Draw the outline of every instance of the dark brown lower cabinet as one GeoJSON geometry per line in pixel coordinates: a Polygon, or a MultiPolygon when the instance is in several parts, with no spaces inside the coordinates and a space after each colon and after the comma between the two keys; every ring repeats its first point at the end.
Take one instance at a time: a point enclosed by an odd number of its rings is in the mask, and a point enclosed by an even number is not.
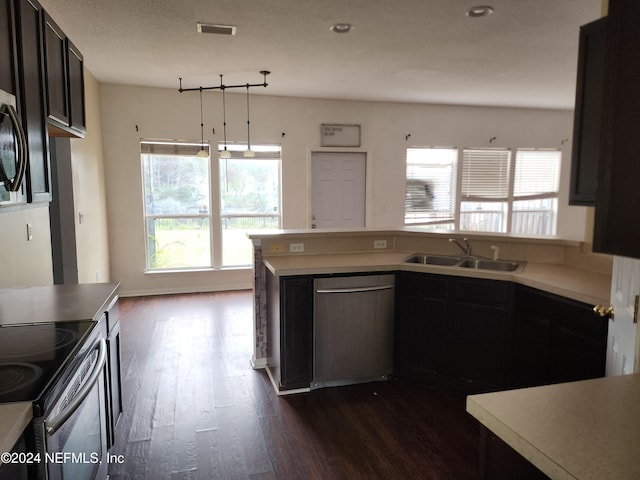
{"type": "Polygon", "coordinates": [[[448,351],[446,372],[456,390],[465,393],[473,393],[498,390],[507,386],[507,368],[509,356],[509,338],[512,310],[511,302],[512,296],[512,286],[511,282],[456,277],[451,280],[452,284],[450,299],[450,314],[447,318],[445,345],[448,351]]]}
{"type": "Polygon", "coordinates": [[[590,305],[510,282],[399,271],[397,277],[394,358],[394,372],[399,378],[421,382],[466,394],[540,385],[600,377],[604,375],[608,321],[595,315],[590,305]]]}
{"type": "MultiPolygon", "coordinates": [[[[11,463],[4,463],[0,464],[0,480],[28,480],[29,476],[28,467],[28,462],[15,462],[11,463]]],[[[10,453],[22,454],[26,454],[27,452],[24,436],[22,434],[12,449],[10,453]]]]}
{"type": "Polygon", "coordinates": [[[445,319],[447,315],[447,294],[449,281],[447,276],[418,274],[407,272],[396,274],[396,298],[394,328],[394,370],[397,377],[415,378],[437,384],[444,365],[444,352],[442,339],[444,338],[445,319]]]}
{"type": "Polygon", "coordinates": [[[415,380],[465,393],[476,393],[504,388],[507,379],[508,341],[511,311],[511,284],[506,282],[410,272],[398,272],[396,279],[396,305],[394,355],[394,372],[400,378],[415,380]]]}
{"type": "Polygon", "coordinates": [[[521,455],[504,442],[489,430],[481,425],[480,428],[480,457],[479,480],[546,480],[549,478],[521,455]]]}
{"type": "Polygon", "coordinates": [[[595,315],[590,305],[517,284],[513,330],[513,353],[512,384],[515,388],[595,378],[604,376],[605,370],[608,320],[595,315]]]}
{"type": "Polygon", "coordinates": [[[299,276],[277,277],[267,272],[267,307],[268,365],[271,373],[280,390],[289,390],[309,387],[312,381],[313,327],[313,276],[299,276]]]}

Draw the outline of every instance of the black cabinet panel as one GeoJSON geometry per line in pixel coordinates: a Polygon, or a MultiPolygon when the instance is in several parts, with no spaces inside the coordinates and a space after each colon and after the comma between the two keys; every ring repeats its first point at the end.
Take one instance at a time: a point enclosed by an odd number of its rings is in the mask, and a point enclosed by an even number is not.
{"type": "Polygon", "coordinates": [[[450,296],[455,299],[470,303],[474,303],[482,305],[494,305],[507,306],[510,300],[511,285],[507,282],[459,277],[455,277],[452,281],[451,292],[450,296]]]}
{"type": "Polygon", "coordinates": [[[514,318],[513,323],[513,357],[511,375],[511,382],[513,387],[522,387],[602,377],[605,373],[608,320],[595,315],[590,305],[527,287],[517,286],[514,318]]]}
{"type": "Polygon", "coordinates": [[[604,376],[608,322],[594,314],[590,305],[510,282],[399,271],[397,275],[394,368],[397,377],[424,382],[467,394],[516,387],[524,387],[604,376]]]}
{"type": "Polygon", "coordinates": [[[487,390],[495,390],[505,385],[507,352],[507,330],[509,326],[510,313],[507,307],[497,307],[459,302],[455,302],[452,307],[451,315],[447,319],[447,332],[446,343],[449,350],[448,360],[448,373],[454,381],[459,382],[461,388],[472,393],[487,390]]]}
{"type": "Polygon", "coordinates": [[[16,68],[16,59],[15,36],[13,13],[13,6],[11,0],[1,0],[0,5],[0,89],[13,95],[17,94],[15,70],[16,68]]]}
{"type": "Polygon", "coordinates": [[[397,273],[396,278],[396,298],[394,332],[394,371],[398,377],[424,380],[437,383],[438,375],[443,371],[444,361],[443,339],[447,310],[447,301],[446,296],[448,285],[447,277],[435,275],[427,275],[407,273],[397,273]]]}
{"type": "Polygon", "coordinates": [[[601,154],[601,143],[604,85],[606,36],[606,17],[581,27],[574,118],[571,177],[569,199],[569,205],[594,205],[596,192],[599,159],[601,154]]]}
{"type": "Polygon", "coordinates": [[[447,296],[449,281],[447,276],[404,272],[399,272],[396,276],[396,292],[394,330],[394,372],[396,377],[424,381],[433,384],[438,383],[445,363],[443,338],[447,312],[447,296]]]}
{"type": "Polygon", "coordinates": [[[282,384],[286,389],[309,387],[312,379],[313,325],[313,277],[286,277],[281,280],[281,312],[282,316],[281,327],[281,346],[285,354],[281,359],[282,384]]]}
{"type": "Polygon", "coordinates": [[[78,132],[82,137],[86,130],[85,94],[84,83],[84,65],[83,56],[71,41],[67,37],[67,51],[68,79],[69,101],[70,116],[69,125],[73,131],[78,132]]]}
{"type": "Polygon", "coordinates": [[[313,370],[313,276],[296,276],[279,278],[267,271],[266,277],[267,301],[268,366],[272,375],[280,390],[288,390],[300,388],[309,388],[312,380],[313,370]]]}
{"type": "Polygon", "coordinates": [[[19,77],[21,86],[20,99],[23,121],[28,143],[29,154],[27,184],[28,202],[47,202],[51,200],[49,155],[48,150],[48,137],[46,128],[45,97],[43,85],[43,67],[42,8],[35,0],[17,0],[17,36],[19,49],[18,64],[19,77]]]}
{"type": "Polygon", "coordinates": [[[397,376],[441,386],[466,393],[476,393],[496,389],[505,385],[507,376],[508,342],[511,313],[511,284],[507,282],[408,272],[397,273],[394,369],[397,376]]]}
{"type": "Polygon", "coordinates": [[[610,0],[606,29],[607,41],[605,66],[602,153],[600,160],[594,224],[594,251],[636,258],[640,258],[640,223],[634,220],[640,210],[640,190],[637,185],[640,174],[640,163],[637,158],[640,147],[640,136],[637,129],[640,124],[640,96],[637,89],[640,84],[640,63],[637,58],[640,47],[640,3],[636,0],[610,0]]]}
{"type": "Polygon", "coordinates": [[[45,12],[43,17],[44,29],[45,84],[46,85],[47,113],[49,119],[56,121],[65,125],[69,125],[69,112],[67,68],[66,36],[53,20],[45,12]]]}
{"type": "Polygon", "coordinates": [[[480,424],[480,461],[479,478],[483,480],[548,480],[549,478],[526,459],[508,445],[484,426],[480,424]]]}

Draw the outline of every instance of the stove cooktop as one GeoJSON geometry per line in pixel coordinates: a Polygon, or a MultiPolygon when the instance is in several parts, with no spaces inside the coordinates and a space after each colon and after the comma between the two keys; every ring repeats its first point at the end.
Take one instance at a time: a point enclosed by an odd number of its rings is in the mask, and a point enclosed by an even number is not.
{"type": "Polygon", "coordinates": [[[73,357],[80,347],[84,338],[91,330],[96,323],[90,321],[7,325],[0,326],[0,403],[23,401],[34,401],[40,397],[64,365],[73,357]]]}

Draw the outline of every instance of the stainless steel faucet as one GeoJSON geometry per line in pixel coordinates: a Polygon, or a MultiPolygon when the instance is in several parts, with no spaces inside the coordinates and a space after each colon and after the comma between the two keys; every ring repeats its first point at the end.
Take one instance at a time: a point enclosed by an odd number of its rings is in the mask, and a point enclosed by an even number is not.
{"type": "Polygon", "coordinates": [[[465,256],[471,256],[472,252],[472,250],[468,240],[468,238],[463,238],[464,245],[457,239],[453,238],[449,238],[449,242],[451,243],[455,243],[465,254],[465,256]]]}

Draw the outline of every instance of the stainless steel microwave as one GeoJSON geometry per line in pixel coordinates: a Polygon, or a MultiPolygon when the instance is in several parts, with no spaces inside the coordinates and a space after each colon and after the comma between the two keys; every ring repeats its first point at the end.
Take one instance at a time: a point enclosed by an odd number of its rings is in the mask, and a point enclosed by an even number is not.
{"type": "Polygon", "coordinates": [[[23,183],[27,162],[28,149],[26,137],[16,109],[16,97],[0,89],[0,207],[18,204],[26,202],[26,193],[23,183]]]}

